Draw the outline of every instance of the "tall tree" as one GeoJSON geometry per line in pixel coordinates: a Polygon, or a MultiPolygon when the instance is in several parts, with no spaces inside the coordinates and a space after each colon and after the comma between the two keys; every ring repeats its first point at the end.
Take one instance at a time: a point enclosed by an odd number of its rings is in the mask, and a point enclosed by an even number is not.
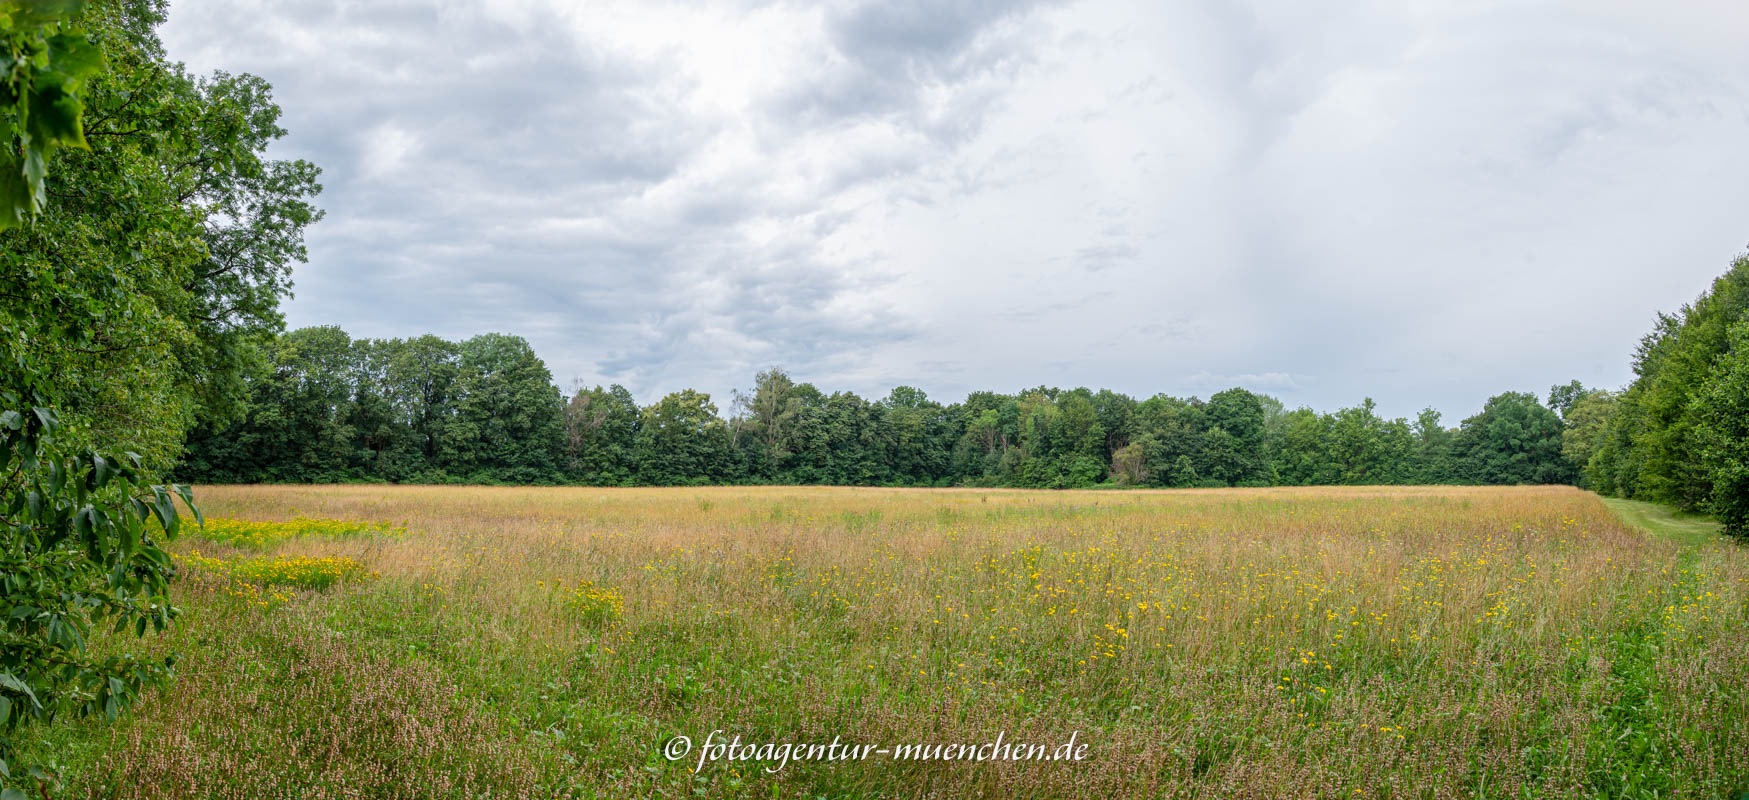
{"type": "Polygon", "coordinates": [[[668,395],[642,412],[636,448],[640,482],[657,485],[701,485],[721,481],[728,477],[732,446],[726,424],[717,416],[717,410],[709,395],[688,389],[668,395]]]}
{"type": "Polygon", "coordinates": [[[429,477],[434,475],[446,426],[455,413],[455,398],[459,353],[457,345],[431,334],[393,343],[388,349],[386,376],[389,395],[398,415],[409,430],[420,453],[424,473],[429,477]]]}
{"type": "Polygon", "coordinates": [[[640,421],[640,410],[626,387],[615,384],[607,388],[579,389],[568,402],[564,411],[566,438],[566,474],[573,479],[589,485],[627,485],[636,478],[635,450],[640,421]]]}
{"type": "Polygon", "coordinates": [[[1480,413],[1465,420],[1454,442],[1455,467],[1459,478],[1473,483],[1494,484],[1540,484],[1569,482],[1572,478],[1571,467],[1561,453],[1563,427],[1558,416],[1529,393],[1508,392],[1489,399],[1480,413]]]}
{"type": "Polygon", "coordinates": [[[1157,394],[1138,404],[1134,418],[1135,442],[1141,449],[1145,470],[1154,486],[1185,487],[1199,485],[1203,480],[1195,461],[1202,458],[1204,453],[1202,412],[1199,404],[1162,394],[1157,394]]]}
{"type": "Polygon", "coordinates": [[[1106,438],[1104,445],[1105,459],[1109,460],[1117,450],[1129,444],[1135,436],[1134,423],[1137,401],[1128,395],[1101,388],[1092,398],[1095,413],[1106,438]]]}
{"type": "Polygon", "coordinates": [[[1588,479],[1602,490],[1667,502],[1688,510],[1706,509],[1714,498],[1713,474],[1702,458],[1705,447],[1700,438],[1700,410],[1696,400],[1714,377],[1715,365],[1730,349],[1730,329],[1749,314],[1749,255],[1743,255],[1694,302],[1674,314],[1659,314],[1654,329],[1643,338],[1634,356],[1635,380],[1619,398],[1588,468],[1588,479]]]}
{"type": "Polygon", "coordinates": [[[1411,482],[1425,484],[1449,483],[1453,480],[1451,457],[1453,435],[1450,429],[1443,426],[1440,412],[1432,408],[1426,408],[1419,413],[1413,428],[1414,446],[1411,465],[1408,472],[1411,482]]]}
{"type": "MultiPolygon", "coordinates": [[[[172,162],[176,197],[201,209],[199,235],[206,254],[183,285],[196,299],[191,311],[195,346],[188,356],[200,406],[195,415],[204,420],[232,419],[240,412],[241,384],[253,347],[284,326],[277,301],[290,294],[292,266],[307,261],[303,231],[323,216],[311,201],[321,190],[318,167],[301,160],[276,160],[263,157],[268,146],[287,132],[277,124],[281,114],[267,82],[255,76],[221,73],[197,80],[185,89],[190,135],[175,140],[182,145],[172,162]]],[[[92,135],[131,136],[108,121],[92,135]]]]}
{"type": "Polygon", "coordinates": [[[1410,462],[1414,439],[1405,420],[1385,420],[1377,415],[1375,402],[1367,397],[1360,406],[1340,410],[1333,416],[1328,455],[1333,460],[1338,471],[1338,482],[1349,485],[1398,483],[1404,481],[1410,462]]]}
{"type": "Polygon", "coordinates": [[[354,436],[352,471],[357,475],[397,482],[409,480],[420,474],[426,465],[423,443],[412,423],[416,412],[408,407],[408,392],[400,383],[401,376],[395,366],[407,343],[400,339],[382,340],[363,339],[352,342],[351,379],[353,394],[344,422],[354,436]]]}
{"type": "Polygon", "coordinates": [[[802,399],[794,394],[795,384],[781,368],[775,366],[756,375],[754,388],[744,393],[738,390],[734,394],[733,405],[736,415],[732,423],[732,432],[738,443],[744,439],[749,457],[748,470],[755,477],[769,480],[776,476],[790,454],[789,445],[796,419],[802,412],[802,399]]]}
{"type": "Polygon", "coordinates": [[[1566,384],[1551,386],[1547,406],[1555,411],[1565,420],[1578,402],[1586,395],[1587,391],[1580,381],[1573,380],[1566,384]]]}
{"type": "Polygon", "coordinates": [[[440,450],[442,466],[451,473],[478,482],[548,483],[557,481],[564,433],[560,397],[547,368],[522,337],[493,333],[474,337],[460,344],[456,369],[454,414],[445,426],[440,450]]]}
{"type": "Polygon", "coordinates": [[[1701,463],[1710,471],[1713,492],[1710,507],[1724,525],[1726,534],[1749,538],[1749,319],[1740,319],[1731,327],[1727,351],[1715,361],[1707,383],[1697,394],[1694,402],[1701,463]]]}
{"type": "Polygon", "coordinates": [[[1234,388],[1213,395],[1205,407],[1203,417],[1210,442],[1206,445],[1208,466],[1203,472],[1204,476],[1224,481],[1232,485],[1262,483],[1267,475],[1264,458],[1265,414],[1263,405],[1259,397],[1242,388],[1234,388]],[[1222,431],[1226,436],[1214,436],[1214,429],[1222,431]]]}
{"type": "Polygon", "coordinates": [[[956,411],[963,427],[954,447],[952,472],[957,482],[972,485],[993,485],[1005,481],[1019,460],[1020,426],[1020,409],[1016,397],[979,390],[970,394],[956,411]]]}
{"type": "Polygon", "coordinates": [[[1280,423],[1280,434],[1270,443],[1271,469],[1278,483],[1290,485],[1326,485],[1341,482],[1342,468],[1331,455],[1333,420],[1330,415],[1318,413],[1308,408],[1301,408],[1284,414],[1280,423]]]}
{"type": "Polygon", "coordinates": [[[1605,424],[1613,411],[1617,398],[1615,394],[1606,390],[1592,390],[1575,399],[1564,414],[1565,425],[1562,436],[1562,452],[1581,487],[1592,488],[1588,466],[1604,432],[1605,424]]]}
{"type": "Polygon", "coordinates": [[[890,450],[890,442],[881,407],[869,402],[852,392],[837,392],[827,398],[821,409],[824,419],[830,463],[826,482],[841,485],[874,485],[886,483],[890,476],[887,454],[890,450]]]}
{"type": "Polygon", "coordinates": [[[887,458],[892,479],[905,484],[932,484],[944,478],[948,466],[949,452],[946,440],[947,419],[940,404],[931,401],[921,389],[907,386],[894,387],[881,403],[882,415],[887,427],[890,449],[887,458]]]}

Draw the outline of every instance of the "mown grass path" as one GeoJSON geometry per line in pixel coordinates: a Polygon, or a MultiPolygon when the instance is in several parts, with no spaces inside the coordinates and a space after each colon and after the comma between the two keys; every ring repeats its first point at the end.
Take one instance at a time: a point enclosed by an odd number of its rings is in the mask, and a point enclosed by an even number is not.
{"type": "Polygon", "coordinates": [[[1602,497],[1604,504],[1624,522],[1650,534],[1688,545],[1704,544],[1717,539],[1721,534],[1722,527],[1719,523],[1704,515],[1681,512],[1667,506],[1649,502],[1607,497],[1602,497]]]}
{"type": "MultiPolygon", "coordinates": [[[[1671,700],[1660,696],[1657,664],[1664,638],[1658,619],[1649,619],[1617,634],[1608,680],[1613,701],[1601,707],[1596,732],[1599,767],[1593,772],[1593,788],[1599,798],[1658,798],[1670,796],[1670,760],[1681,757],[1669,747],[1669,738],[1660,729],[1669,724],[1660,710],[1671,700]]],[[[1605,497],[1602,502],[1626,524],[1654,537],[1683,545],[1677,557],[1675,578],[1665,592],[1663,605],[1668,609],[1679,607],[1698,592],[1692,573],[1701,549],[1708,546],[1733,547],[1739,544],[1721,539],[1722,525],[1704,515],[1684,512],[1651,502],[1605,497]]],[[[1736,798],[1749,798],[1749,786],[1731,794],[1736,798]]],[[[1742,701],[1740,690],[1734,699],[1742,701]]]]}

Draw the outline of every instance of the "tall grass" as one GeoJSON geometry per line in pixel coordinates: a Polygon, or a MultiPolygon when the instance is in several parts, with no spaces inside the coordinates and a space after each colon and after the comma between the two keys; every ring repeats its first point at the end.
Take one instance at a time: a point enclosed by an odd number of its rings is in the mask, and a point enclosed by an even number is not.
{"type": "MultiPolygon", "coordinates": [[[[1594,496],[1567,488],[1368,488],[1056,493],[1018,491],[744,488],[630,490],[378,487],[209,487],[198,492],[208,515],[269,521],[308,518],[394,521],[407,535],[273,537],[247,554],[354,560],[380,578],[292,592],[285,604],[255,604],[202,582],[182,583],[185,622],[176,634],[146,645],[185,654],[182,679],[119,726],[58,731],[41,748],[57,754],[76,795],[147,797],[1579,797],[1737,797],[1749,784],[1749,551],[1716,540],[1685,544],[1627,528],[1594,496]],[[981,743],[995,739],[1060,742],[1077,730],[1089,753],[1080,763],[861,762],[793,763],[774,775],[753,764],[670,763],[660,755],[664,740],[723,730],[750,742],[981,743]]],[[[246,552],[196,535],[178,545],[220,560],[246,552]]]]}

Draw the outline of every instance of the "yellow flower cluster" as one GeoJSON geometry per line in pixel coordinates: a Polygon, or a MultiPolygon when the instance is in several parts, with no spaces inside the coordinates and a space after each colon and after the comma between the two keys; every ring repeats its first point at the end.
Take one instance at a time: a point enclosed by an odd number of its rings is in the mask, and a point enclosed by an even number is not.
{"type": "Polygon", "coordinates": [[[270,559],[263,557],[236,560],[231,567],[231,574],[236,579],[264,586],[288,586],[304,589],[323,590],[338,582],[356,582],[379,576],[354,559],[346,557],[312,557],[279,555],[270,559]]]}
{"type": "Polygon", "coordinates": [[[279,522],[223,518],[208,518],[200,530],[201,535],[215,541],[241,547],[259,548],[290,538],[317,536],[341,537],[367,535],[399,536],[408,533],[404,526],[383,522],[299,517],[291,520],[279,522]]]}
{"type": "Polygon", "coordinates": [[[242,601],[249,605],[270,609],[282,606],[292,600],[292,595],[286,591],[266,589],[259,585],[238,580],[230,580],[220,589],[226,594],[242,601]]]}
{"type": "Polygon", "coordinates": [[[571,589],[560,584],[556,586],[564,596],[566,605],[579,612],[584,622],[593,626],[613,623],[623,614],[624,608],[623,598],[615,588],[598,586],[591,581],[583,580],[571,589]]]}
{"type": "Polygon", "coordinates": [[[231,566],[221,559],[200,556],[199,551],[193,551],[190,555],[174,557],[183,568],[183,574],[199,583],[215,585],[218,591],[241,601],[247,605],[268,609],[276,608],[290,601],[292,595],[284,591],[268,589],[260,585],[231,577],[231,566]]]}
{"type": "Polygon", "coordinates": [[[322,590],[340,582],[356,582],[379,577],[354,559],[346,557],[311,557],[299,556],[249,557],[228,561],[202,556],[197,549],[179,560],[199,572],[221,577],[230,581],[238,591],[249,592],[234,585],[240,584],[255,588],[256,592],[275,587],[322,590]]]}

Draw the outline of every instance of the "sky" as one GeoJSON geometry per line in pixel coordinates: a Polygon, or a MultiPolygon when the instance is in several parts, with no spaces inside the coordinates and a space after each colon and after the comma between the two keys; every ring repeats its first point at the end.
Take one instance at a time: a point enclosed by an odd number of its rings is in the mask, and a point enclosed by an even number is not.
{"type": "Polygon", "coordinates": [[[903,383],[948,403],[981,389],[1011,392],[1041,385],[1205,397],[1235,385],[1324,411],[1375,399],[1386,417],[1436,407],[1452,425],[1504,390],[1538,392],[1569,380],[1616,388],[1631,380],[1630,354],[1657,314],[1694,300],[1749,243],[1749,5],[1736,0],[1657,2],[1610,0],[996,2],[948,0],[778,3],[174,0],[161,33],[170,56],[195,72],[253,72],[272,83],[288,134],[269,153],[322,166],[322,209],[284,310],[289,328],[336,323],[356,337],[523,335],[562,386],[622,383],[643,403],[687,387],[711,393],[726,413],[730,391],[776,364],[797,380],[874,399],[903,383]]]}

